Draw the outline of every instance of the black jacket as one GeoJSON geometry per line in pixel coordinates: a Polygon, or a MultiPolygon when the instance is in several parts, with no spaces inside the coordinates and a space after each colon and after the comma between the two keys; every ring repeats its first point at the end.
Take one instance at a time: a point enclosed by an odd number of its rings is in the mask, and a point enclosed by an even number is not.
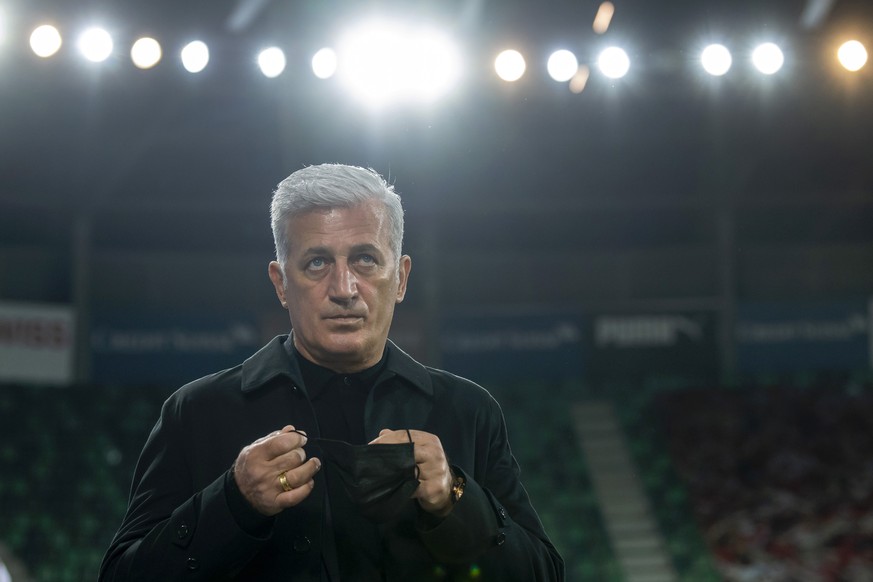
{"type": "MultiPolygon", "coordinates": [[[[318,427],[295,361],[282,346],[287,336],[277,337],[241,365],[195,381],[181,388],[165,402],[160,418],[147,441],[135,471],[128,512],[103,561],[99,580],[321,580],[323,553],[331,571],[339,571],[332,555],[322,470],[316,476],[316,488],[301,504],[265,519],[244,503],[228,472],[242,447],[287,423],[318,437],[318,427]],[[250,528],[261,519],[266,527],[250,528]]],[[[564,563],[547,537],[518,477],[520,470],[509,448],[503,416],[496,401],[482,387],[446,372],[426,368],[389,342],[387,361],[368,398],[365,410],[366,439],[374,439],[381,428],[422,430],[438,435],[450,463],[467,477],[466,491],[449,516],[433,528],[425,521],[413,500],[398,522],[380,528],[385,580],[471,579],[505,581],[564,580],[564,563]]]]}

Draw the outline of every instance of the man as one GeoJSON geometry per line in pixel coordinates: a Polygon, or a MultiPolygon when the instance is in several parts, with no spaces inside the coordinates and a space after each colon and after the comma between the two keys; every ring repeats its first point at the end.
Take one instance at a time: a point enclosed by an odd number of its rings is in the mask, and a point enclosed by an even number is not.
{"type": "Polygon", "coordinates": [[[546,535],[520,483],[499,406],[484,389],[466,380],[417,363],[387,339],[395,305],[404,299],[411,267],[411,257],[402,254],[403,214],[398,194],[377,173],[362,168],[327,164],[300,169],[278,185],[270,208],[277,259],[269,264],[269,276],[293,326],[291,335],[277,337],[241,365],[187,384],[167,400],[136,467],[128,512],[102,563],[100,580],[398,580],[563,580],[563,562],[546,535]]]}

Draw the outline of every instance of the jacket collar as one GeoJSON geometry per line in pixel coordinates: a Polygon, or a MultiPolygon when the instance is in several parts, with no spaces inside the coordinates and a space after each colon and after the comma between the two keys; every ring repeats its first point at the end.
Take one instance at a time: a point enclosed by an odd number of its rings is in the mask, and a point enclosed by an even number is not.
{"type": "Polygon", "coordinates": [[[275,337],[263,347],[242,363],[241,390],[245,392],[250,392],[268,384],[273,380],[279,377],[287,378],[299,386],[303,386],[302,377],[296,361],[286,350],[284,344],[288,336],[283,334],[275,337]]]}
{"type": "MultiPolygon", "coordinates": [[[[268,384],[278,377],[285,377],[300,387],[304,386],[301,373],[296,360],[286,349],[284,344],[288,338],[288,334],[275,337],[257,352],[243,362],[242,366],[241,387],[242,392],[250,392],[268,384]]],[[[429,396],[433,396],[433,388],[431,379],[427,369],[398,347],[389,339],[387,346],[388,353],[385,366],[376,382],[377,385],[395,376],[401,377],[411,385],[429,396]]]]}

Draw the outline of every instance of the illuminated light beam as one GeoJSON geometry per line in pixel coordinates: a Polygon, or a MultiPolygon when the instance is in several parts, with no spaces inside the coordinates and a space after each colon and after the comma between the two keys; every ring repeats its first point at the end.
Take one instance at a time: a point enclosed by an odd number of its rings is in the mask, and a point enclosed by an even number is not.
{"type": "Polygon", "coordinates": [[[769,75],[773,75],[781,69],[784,63],[784,55],[781,49],[775,44],[771,42],[767,42],[760,45],[755,48],[752,54],[752,60],[753,64],[762,74],[769,75]]]}
{"type": "Polygon", "coordinates": [[[43,24],[34,29],[30,36],[29,42],[32,51],[38,56],[42,58],[47,58],[52,56],[58,52],[62,45],[62,38],[58,30],[53,25],[43,24]]]}
{"type": "Polygon", "coordinates": [[[602,51],[598,57],[597,64],[602,73],[607,77],[613,79],[618,79],[624,77],[628,72],[630,68],[630,60],[626,52],[619,47],[609,47],[602,51]]]}
{"type": "Polygon", "coordinates": [[[613,17],[615,10],[615,8],[612,2],[607,1],[600,4],[592,25],[593,31],[597,34],[603,34],[607,31],[613,17]]]}
{"type": "Polygon", "coordinates": [[[87,60],[97,63],[105,61],[112,53],[114,45],[111,35],[104,29],[97,27],[93,27],[86,30],[80,35],[77,45],[81,53],[87,60]]]}
{"type": "Polygon", "coordinates": [[[576,73],[570,81],[569,86],[570,91],[575,94],[579,94],[583,92],[590,76],[590,68],[586,65],[581,65],[578,69],[576,73]]]}
{"type": "Polygon", "coordinates": [[[835,0],[806,0],[806,5],[801,15],[800,22],[802,27],[807,30],[811,30],[819,28],[826,20],[834,5],[835,0]]]}
{"type": "Polygon", "coordinates": [[[723,76],[729,71],[732,65],[732,57],[730,51],[724,46],[720,44],[711,44],[702,51],[700,59],[702,66],[706,72],[713,76],[723,76]]]}
{"type": "Polygon", "coordinates": [[[226,25],[228,30],[234,33],[240,33],[247,29],[256,18],[262,13],[271,0],[239,0],[229,16],[226,25]]]}
{"type": "Polygon", "coordinates": [[[311,67],[315,76],[321,79],[330,79],[336,72],[338,64],[337,54],[333,49],[326,47],[316,52],[311,61],[311,67]]]}
{"type": "Polygon", "coordinates": [[[196,40],[187,44],[181,51],[181,58],[183,66],[189,73],[198,73],[205,69],[209,61],[209,50],[207,45],[203,41],[196,40]]]}
{"type": "Polygon", "coordinates": [[[510,48],[499,53],[495,60],[494,65],[495,71],[499,78],[507,82],[514,82],[520,79],[524,74],[526,70],[526,63],[524,58],[521,53],[510,48]]]}
{"type": "Polygon", "coordinates": [[[400,101],[430,102],[442,96],[455,86],[461,74],[460,56],[457,48],[449,38],[432,29],[395,22],[371,21],[360,25],[343,36],[338,49],[338,74],[341,81],[356,96],[370,106],[377,107],[400,101]]]}
{"type": "Polygon", "coordinates": [[[262,73],[268,78],[274,78],[279,76],[284,70],[286,66],[286,58],[284,53],[279,47],[270,47],[261,51],[257,58],[258,65],[262,73]]]}
{"type": "Polygon", "coordinates": [[[135,66],[141,69],[148,69],[152,68],[158,64],[162,57],[162,50],[160,45],[157,40],[149,37],[141,37],[131,46],[131,59],[135,66]]]}
{"type": "Polygon", "coordinates": [[[837,52],[837,56],[840,63],[845,69],[851,72],[856,72],[862,68],[866,63],[868,58],[868,54],[865,47],[860,41],[854,40],[849,40],[841,45],[837,52]]]}
{"type": "Polygon", "coordinates": [[[574,53],[568,50],[562,49],[554,52],[550,55],[547,64],[547,69],[548,73],[552,79],[558,82],[565,82],[571,80],[578,70],[578,60],[574,53]]]}

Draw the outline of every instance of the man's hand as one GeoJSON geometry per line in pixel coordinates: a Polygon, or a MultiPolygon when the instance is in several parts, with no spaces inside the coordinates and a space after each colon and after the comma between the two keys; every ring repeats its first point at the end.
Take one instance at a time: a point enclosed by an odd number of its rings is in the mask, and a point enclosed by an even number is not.
{"type": "Polygon", "coordinates": [[[382,429],[377,438],[368,444],[396,444],[409,442],[410,435],[414,444],[414,458],[419,470],[418,478],[421,483],[412,495],[425,511],[443,518],[450,513],[453,508],[451,500],[451,489],[453,478],[443,448],[439,439],[436,435],[422,431],[412,430],[411,431],[382,429]]]}
{"type": "Polygon", "coordinates": [[[309,495],[314,486],[313,476],[321,467],[321,461],[315,457],[306,462],[306,454],[302,448],[307,442],[306,437],[294,432],[294,427],[290,425],[259,439],[242,449],[234,464],[234,477],[241,493],[257,511],[266,516],[275,515],[287,508],[297,505],[309,495]],[[285,491],[279,477],[283,473],[291,490],[285,491]]]}

